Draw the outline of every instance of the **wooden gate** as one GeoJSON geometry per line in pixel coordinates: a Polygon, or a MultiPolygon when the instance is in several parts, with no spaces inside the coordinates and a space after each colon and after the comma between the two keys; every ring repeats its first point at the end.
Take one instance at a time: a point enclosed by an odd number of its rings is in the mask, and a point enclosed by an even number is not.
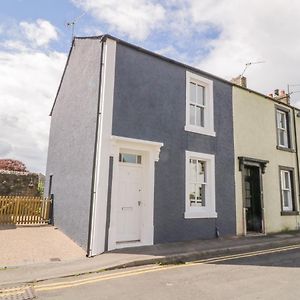
{"type": "Polygon", "coordinates": [[[0,224],[15,224],[19,225],[30,224],[50,224],[50,212],[52,203],[51,199],[36,197],[9,196],[0,196],[0,224]]]}

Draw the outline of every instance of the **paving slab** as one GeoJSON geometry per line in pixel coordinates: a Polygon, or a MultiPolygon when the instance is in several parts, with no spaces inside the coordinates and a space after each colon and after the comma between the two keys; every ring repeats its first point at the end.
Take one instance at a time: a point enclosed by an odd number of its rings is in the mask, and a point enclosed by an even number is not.
{"type": "Polygon", "coordinates": [[[10,225],[8,226],[0,226],[0,268],[22,265],[60,261],[64,261],[77,259],[85,257],[85,251],[76,244],[59,230],[52,226],[18,226],[10,225]]]}

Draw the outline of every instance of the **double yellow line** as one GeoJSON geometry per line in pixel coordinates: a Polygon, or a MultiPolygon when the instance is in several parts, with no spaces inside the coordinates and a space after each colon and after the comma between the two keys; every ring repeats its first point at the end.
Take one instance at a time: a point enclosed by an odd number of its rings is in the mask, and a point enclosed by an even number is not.
{"type": "MultiPolygon", "coordinates": [[[[256,256],[265,255],[274,253],[278,253],[291,250],[300,249],[300,243],[295,245],[275,248],[264,250],[250,252],[239,254],[229,255],[218,257],[199,260],[178,265],[165,265],[161,266],[155,265],[133,270],[127,271],[123,271],[116,273],[104,275],[103,274],[94,276],[89,278],[70,281],[64,281],[56,283],[42,284],[36,284],[34,287],[35,291],[41,292],[74,287],[109,280],[116,279],[144,274],[149,273],[179,268],[195,266],[201,264],[210,264],[225,261],[238,259],[256,256]]],[[[7,289],[0,290],[0,300],[3,295],[4,296],[20,294],[22,291],[18,288],[13,288],[7,289]]],[[[26,287],[22,290],[24,291],[26,287]]]]}

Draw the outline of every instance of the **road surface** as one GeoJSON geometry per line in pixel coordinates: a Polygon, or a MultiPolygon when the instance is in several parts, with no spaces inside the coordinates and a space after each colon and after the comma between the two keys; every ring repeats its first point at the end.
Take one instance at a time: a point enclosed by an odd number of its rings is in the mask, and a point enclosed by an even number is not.
{"type": "Polygon", "coordinates": [[[300,245],[295,245],[260,251],[214,258],[185,264],[164,266],[154,265],[104,272],[37,283],[33,289],[38,299],[66,300],[71,299],[97,300],[102,299],[160,300],[176,299],[180,300],[199,299],[273,299],[300,299],[300,245]]]}

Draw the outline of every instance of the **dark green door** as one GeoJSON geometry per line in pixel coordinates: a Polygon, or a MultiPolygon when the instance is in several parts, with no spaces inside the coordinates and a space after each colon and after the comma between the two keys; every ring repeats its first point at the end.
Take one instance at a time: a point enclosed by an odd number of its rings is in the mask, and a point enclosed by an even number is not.
{"type": "Polygon", "coordinates": [[[262,214],[261,199],[261,195],[260,176],[259,167],[249,166],[245,166],[245,178],[244,176],[245,184],[245,198],[246,216],[246,220],[247,232],[262,232],[262,214]]]}

